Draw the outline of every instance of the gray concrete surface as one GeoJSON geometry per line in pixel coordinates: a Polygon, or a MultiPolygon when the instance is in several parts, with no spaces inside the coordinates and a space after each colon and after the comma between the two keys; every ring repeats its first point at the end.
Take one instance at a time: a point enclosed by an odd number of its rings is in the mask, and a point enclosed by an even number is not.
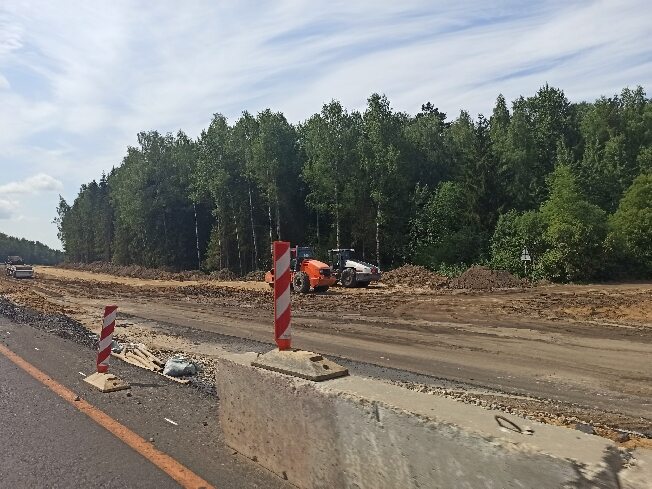
{"type": "MultiPolygon", "coordinates": [[[[255,354],[232,354],[218,361],[217,386],[220,396],[220,419],[226,442],[235,449],[302,488],[310,489],[325,488],[385,489],[398,488],[618,488],[628,455],[608,440],[564,428],[551,426],[425,394],[410,391],[375,380],[352,376],[324,382],[318,384],[249,366],[255,354]]],[[[634,481],[632,488],[643,488],[634,481]]]]}

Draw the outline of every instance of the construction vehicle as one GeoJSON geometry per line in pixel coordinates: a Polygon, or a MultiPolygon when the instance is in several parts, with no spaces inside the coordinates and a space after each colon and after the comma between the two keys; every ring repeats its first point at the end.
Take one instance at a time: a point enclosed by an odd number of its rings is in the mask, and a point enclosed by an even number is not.
{"type": "MultiPolygon", "coordinates": [[[[290,249],[291,253],[291,288],[294,292],[303,293],[308,293],[311,289],[317,292],[323,292],[327,291],[329,287],[335,284],[336,280],[329,265],[316,259],[314,251],[311,247],[301,246],[297,246],[290,249]]],[[[274,271],[270,270],[265,275],[265,280],[272,288],[274,285],[274,271]]]]}
{"type": "Polygon", "coordinates": [[[24,263],[23,259],[19,256],[8,256],[5,263],[6,275],[10,276],[14,278],[34,278],[34,272],[33,267],[24,263]]]}
{"type": "Polygon", "coordinates": [[[354,249],[331,249],[329,252],[329,258],[332,269],[336,279],[345,287],[367,287],[372,281],[376,282],[381,279],[381,272],[379,268],[373,265],[357,259],[353,258],[354,249]]]}

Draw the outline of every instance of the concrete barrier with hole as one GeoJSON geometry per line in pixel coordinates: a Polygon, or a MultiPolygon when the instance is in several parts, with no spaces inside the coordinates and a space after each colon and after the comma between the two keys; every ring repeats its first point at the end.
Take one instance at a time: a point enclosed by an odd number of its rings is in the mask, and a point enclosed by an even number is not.
{"type": "Polygon", "coordinates": [[[444,398],[412,391],[376,380],[352,376],[317,383],[250,366],[257,354],[229,354],[218,360],[217,383],[220,421],[227,445],[301,488],[407,489],[412,488],[615,488],[642,489],[651,479],[652,469],[647,451],[631,454],[605,439],[570,429],[548,425],[444,398]]]}

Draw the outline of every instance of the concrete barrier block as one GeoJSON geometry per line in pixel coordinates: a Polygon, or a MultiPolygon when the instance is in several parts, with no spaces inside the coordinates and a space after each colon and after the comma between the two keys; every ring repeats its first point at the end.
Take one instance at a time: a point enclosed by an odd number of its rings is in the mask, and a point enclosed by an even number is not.
{"type": "Polygon", "coordinates": [[[411,391],[379,381],[352,376],[316,383],[253,367],[254,354],[226,355],[218,361],[217,385],[220,402],[220,420],[227,445],[304,489],[339,488],[363,489],[426,488],[619,488],[619,475],[624,463],[623,453],[610,441],[576,431],[542,424],[448,399],[411,391]]]}

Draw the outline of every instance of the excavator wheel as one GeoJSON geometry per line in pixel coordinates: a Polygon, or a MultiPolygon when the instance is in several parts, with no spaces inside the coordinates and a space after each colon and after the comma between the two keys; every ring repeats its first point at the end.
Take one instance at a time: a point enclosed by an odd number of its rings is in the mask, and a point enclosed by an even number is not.
{"type": "Polygon", "coordinates": [[[348,268],[350,269],[345,269],[342,273],[341,278],[341,282],[343,286],[348,288],[355,287],[356,285],[356,279],[355,270],[348,268]]]}
{"type": "Polygon", "coordinates": [[[330,286],[315,286],[314,289],[315,292],[318,293],[322,293],[327,291],[329,287],[330,286]]]}
{"type": "Polygon", "coordinates": [[[357,282],[357,287],[362,288],[367,288],[369,286],[370,282],[367,281],[357,282]]]}
{"type": "Polygon", "coordinates": [[[304,294],[309,292],[310,286],[310,282],[308,276],[305,272],[297,272],[294,276],[293,283],[294,291],[300,293],[304,294]]]}

